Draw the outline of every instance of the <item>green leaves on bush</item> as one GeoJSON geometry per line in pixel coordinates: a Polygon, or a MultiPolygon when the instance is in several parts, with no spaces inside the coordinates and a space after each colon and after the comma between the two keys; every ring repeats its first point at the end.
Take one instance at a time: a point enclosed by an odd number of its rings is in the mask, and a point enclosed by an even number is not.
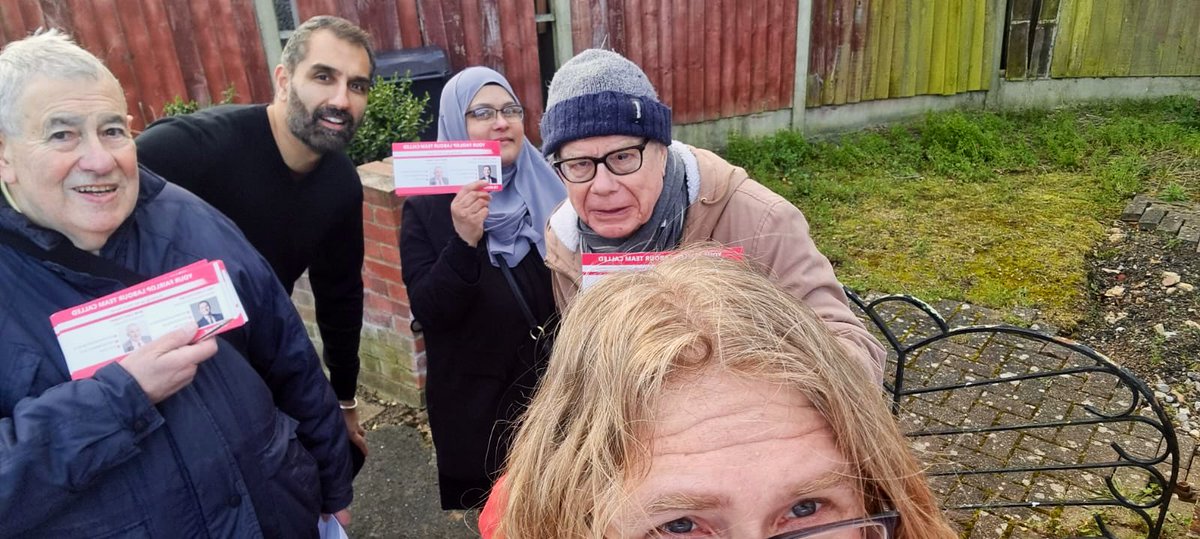
{"type": "Polygon", "coordinates": [[[391,154],[391,143],[417,140],[422,129],[428,124],[429,120],[421,117],[429,100],[429,94],[420,97],[414,96],[411,90],[412,80],[406,77],[383,78],[378,76],[368,95],[368,104],[363,120],[347,150],[348,154],[356,165],[383,159],[391,154]]]}
{"type": "MultiPolygon", "coordinates": [[[[176,95],[172,101],[163,105],[162,110],[162,117],[190,114],[197,111],[201,108],[195,100],[184,101],[180,96],[176,95]]],[[[218,105],[233,103],[236,96],[236,88],[231,84],[222,92],[222,98],[218,105]]]]}

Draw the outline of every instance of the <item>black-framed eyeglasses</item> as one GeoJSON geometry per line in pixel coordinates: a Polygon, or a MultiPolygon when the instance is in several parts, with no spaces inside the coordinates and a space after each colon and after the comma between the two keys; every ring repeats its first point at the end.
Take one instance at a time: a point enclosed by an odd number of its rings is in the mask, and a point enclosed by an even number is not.
{"type": "Polygon", "coordinates": [[[572,183],[585,183],[591,181],[596,174],[598,165],[603,164],[613,175],[622,176],[637,172],[642,167],[644,150],[649,142],[648,138],[640,144],[614,150],[600,157],[584,157],[564,159],[553,162],[552,166],[565,181],[572,183]]]}
{"type": "Polygon", "coordinates": [[[502,114],[506,120],[519,120],[523,119],[524,109],[521,105],[511,104],[498,109],[490,106],[483,106],[477,107],[466,112],[465,117],[484,122],[492,122],[496,117],[497,113],[502,114]]]}
{"type": "Polygon", "coordinates": [[[773,536],[767,539],[893,539],[897,523],[899,519],[899,513],[895,511],[889,511],[862,518],[846,520],[823,525],[817,527],[793,531],[773,536]]]}

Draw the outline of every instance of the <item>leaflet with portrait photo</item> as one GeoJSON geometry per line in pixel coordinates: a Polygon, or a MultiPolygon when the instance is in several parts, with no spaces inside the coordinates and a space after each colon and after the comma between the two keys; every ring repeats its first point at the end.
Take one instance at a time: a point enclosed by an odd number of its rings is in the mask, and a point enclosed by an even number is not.
{"type": "Polygon", "coordinates": [[[486,191],[498,191],[502,189],[500,150],[500,141],[442,141],[399,143],[393,143],[393,171],[395,194],[405,196],[456,193],[465,185],[481,179],[489,182],[482,188],[486,191]]]}
{"type": "Polygon", "coordinates": [[[50,319],[73,380],[90,377],[101,367],[122,358],[167,333],[194,323],[198,328],[192,342],[239,327],[248,321],[223,262],[202,260],[114,293],[53,314],[50,319]]]}
{"type": "MultiPolygon", "coordinates": [[[[619,272],[642,271],[652,267],[667,257],[678,253],[674,251],[664,251],[660,252],[602,253],[583,253],[581,257],[582,269],[581,290],[588,288],[606,276],[619,272]]],[[[739,260],[743,259],[743,247],[726,247],[700,251],[702,255],[739,260]]]]}

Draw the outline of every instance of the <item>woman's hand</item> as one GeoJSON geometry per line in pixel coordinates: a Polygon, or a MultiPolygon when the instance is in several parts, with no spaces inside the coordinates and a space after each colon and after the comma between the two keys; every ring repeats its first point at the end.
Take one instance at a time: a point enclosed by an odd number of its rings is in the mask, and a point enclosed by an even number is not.
{"type": "Polygon", "coordinates": [[[480,180],[465,185],[456,195],[451,204],[451,215],[456,233],[471,247],[475,247],[483,234],[483,223],[488,215],[488,207],[491,197],[491,193],[481,190],[488,182],[480,180]]]}

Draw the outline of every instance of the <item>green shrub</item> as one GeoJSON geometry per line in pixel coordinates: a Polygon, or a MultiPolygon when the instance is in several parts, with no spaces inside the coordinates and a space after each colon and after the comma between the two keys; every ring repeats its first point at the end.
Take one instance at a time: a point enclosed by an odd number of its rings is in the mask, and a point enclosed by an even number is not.
{"type": "Polygon", "coordinates": [[[173,101],[163,105],[162,110],[162,116],[165,117],[190,114],[199,110],[199,104],[194,100],[184,101],[180,96],[176,95],[173,101]]]}
{"type": "Polygon", "coordinates": [[[422,116],[429,99],[428,93],[420,97],[415,96],[411,90],[412,80],[406,77],[396,77],[388,79],[378,76],[369,93],[368,104],[363,120],[347,150],[348,155],[357,165],[378,160],[391,155],[392,143],[418,140],[420,132],[430,121],[422,116]]]}
{"type": "MultiPolygon", "coordinates": [[[[195,100],[184,101],[181,96],[176,95],[172,101],[163,105],[162,110],[162,117],[190,114],[197,111],[201,108],[195,100]]],[[[236,88],[231,84],[223,91],[221,101],[216,104],[229,104],[233,103],[236,96],[236,88]]]]}

